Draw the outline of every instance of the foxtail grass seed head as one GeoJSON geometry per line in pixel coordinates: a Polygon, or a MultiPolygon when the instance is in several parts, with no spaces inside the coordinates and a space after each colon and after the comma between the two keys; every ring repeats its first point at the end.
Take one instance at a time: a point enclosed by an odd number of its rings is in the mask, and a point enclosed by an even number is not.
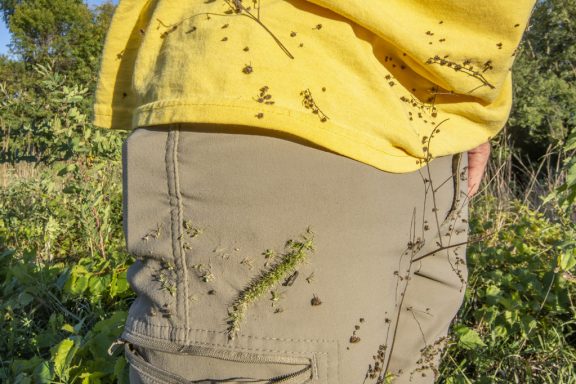
{"type": "Polygon", "coordinates": [[[246,288],[239,292],[238,296],[233,303],[228,309],[227,329],[228,339],[233,340],[240,328],[240,324],[245,317],[247,309],[257,300],[267,293],[273,291],[273,288],[295,271],[299,265],[309,257],[309,253],[314,250],[313,243],[313,233],[308,226],[305,233],[301,235],[301,240],[293,240],[291,239],[286,242],[286,252],[277,257],[276,263],[264,269],[250,282],[246,288]]]}

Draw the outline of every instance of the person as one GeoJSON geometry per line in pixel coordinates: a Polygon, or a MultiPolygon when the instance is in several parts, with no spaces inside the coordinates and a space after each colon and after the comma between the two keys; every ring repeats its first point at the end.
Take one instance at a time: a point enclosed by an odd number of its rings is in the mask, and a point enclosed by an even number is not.
{"type": "Polygon", "coordinates": [[[439,360],[452,321],[461,305],[466,285],[467,206],[470,197],[477,191],[489,156],[489,141],[504,125],[511,107],[511,65],[535,1],[455,1],[201,0],[177,3],[161,0],[120,0],[105,42],[94,108],[94,125],[105,128],[132,130],[123,147],[124,232],[128,251],[137,259],[128,272],[129,283],[136,294],[121,338],[130,367],[130,383],[431,383],[438,375],[439,360]]]}

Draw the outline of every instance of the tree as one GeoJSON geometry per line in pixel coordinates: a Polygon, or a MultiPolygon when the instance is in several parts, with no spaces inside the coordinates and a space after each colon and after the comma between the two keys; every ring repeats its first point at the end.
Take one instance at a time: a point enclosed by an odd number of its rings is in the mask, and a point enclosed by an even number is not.
{"type": "MultiPolygon", "coordinates": [[[[0,153],[0,162],[65,158],[71,156],[71,149],[76,152],[80,145],[63,136],[61,125],[66,132],[80,132],[91,140],[92,135],[86,117],[90,115],[93,103],[93,97],[103,43],[115,7],[109,2],[91,10],[80,0],[0,0],[0,10],[8,23],[12,36],[11,49],[15,56],[15,60],[0,56],[0,135],[2,146],[0,153]]],[[[97,136],[95,153],[109,153],[108,149],[97,136]]]]}
{"type": "Polygon", "coordinates": [[[509,128],[515,146],[534,161],[544,154],[548,146],[562,146],[576,125],[576,89],[574,85],[576,78],[576,0],[541,0],[536,5],[529,28],[526,32],[524,42],[514,67],[514,105],[509,124],[509,128]]]}
{"type": "Polygon", "coordinates": [[[9,27],[12,37],[10,49],[30,70],[34,65],[53,61],[53,69],[58,72],[66,73],[68,78],[72,81],[88,84],[94,83],[104,39],[114,8],[110,2],[103,4],[92,11],[80,0],[0,0],[0,8],[9,27]]]}

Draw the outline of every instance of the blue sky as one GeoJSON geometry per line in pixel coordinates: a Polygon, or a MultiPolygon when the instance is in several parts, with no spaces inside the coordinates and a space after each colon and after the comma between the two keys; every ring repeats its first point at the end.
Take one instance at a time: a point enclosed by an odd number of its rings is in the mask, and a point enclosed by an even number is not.
{"type": "MultiPolygon", "coordinates": [[[[10,35],[8,30],[2,19],[0,17],[0,54],[8,55],[8,49],[7,45],[10,41],[10,35]]],[[[85,0],[84,2],[90,6],[93,6],[101,4],[105,2],[105,0],[85,0]]],[[[113,4],[117,4],[118,0],[112,0],[113,4]]]]}

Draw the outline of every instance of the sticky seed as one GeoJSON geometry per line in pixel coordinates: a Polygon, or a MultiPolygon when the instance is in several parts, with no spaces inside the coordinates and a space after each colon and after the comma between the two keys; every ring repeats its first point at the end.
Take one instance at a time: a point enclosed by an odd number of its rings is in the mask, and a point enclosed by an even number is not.
{"type": "Polygon", "coordinates": [[[322,304],[322,301],[317,297],[319,296],[313,295],[313,298],[311,300],[311,305],[314,306],[318,306],[322,304]]]}

